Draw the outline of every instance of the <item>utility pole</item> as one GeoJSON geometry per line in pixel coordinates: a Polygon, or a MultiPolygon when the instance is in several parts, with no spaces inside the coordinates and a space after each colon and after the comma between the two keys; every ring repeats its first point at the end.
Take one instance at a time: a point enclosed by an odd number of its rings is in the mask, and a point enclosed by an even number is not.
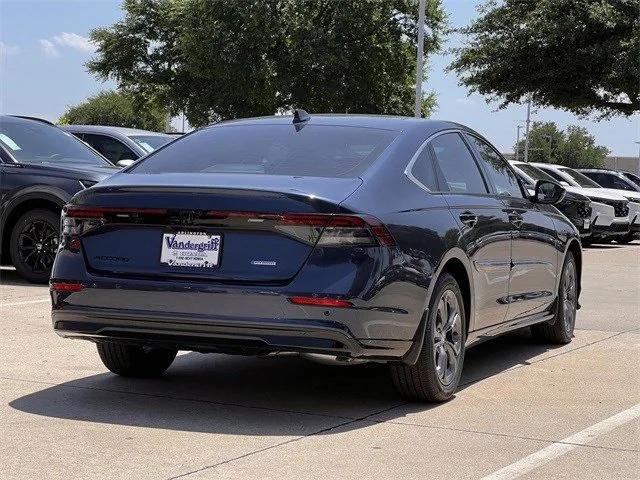
{"type": "Polygon", "coordinates": [[[524,127],[521,125],[517,125],[517,137],[515,153],[515,161],[518,161],[519,159],[519,148],[520,134],[520,130],[524,127]]]}
{"type": "Polygon", "coordinates": [[[525,143],[524,162],[528,162],[529,146],[530,119],[531,111],[531,96],[528,97],[527,107],[526,130],[525,135],[526,133],[525,143]]]}
{"type": "Polygon", "coordinates": [[[164,125],[165,132],[167,132],[171,131],[172,126],[171,123],[172,118],[169,110],[167,109],[165,113],[165,127],[164,125]]]}
{"type": "Polygon", "coordinates": [[[424,30],[425,16],[426,0],[420,0],[419,3],[418,26],[418,41],[417,56],[415,106],[415,117],[420,118],[422,115],[422,82],[424,77],[423,73],[424,39],[424,30]]]}

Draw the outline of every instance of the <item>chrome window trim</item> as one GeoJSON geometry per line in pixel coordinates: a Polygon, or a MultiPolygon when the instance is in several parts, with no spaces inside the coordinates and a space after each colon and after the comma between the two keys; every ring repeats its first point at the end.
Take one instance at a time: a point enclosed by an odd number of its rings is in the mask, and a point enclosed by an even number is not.
{"type": "Polygon", "coordinates": [[[431,190],[422,183],[413,175],[412,170],[415,163],[423,151],[428,145],[431,141],[441,135],[448,133],[461,133],[463,130],[455,129],[448,129],[439,131],[429,136],[420,146],[416,152],[410,160],[405,168],[404,173],[406,177],[420,188],[424,190],[429,193],[451,193],[449,192],[443,192],[435,191],[431,190]]]}

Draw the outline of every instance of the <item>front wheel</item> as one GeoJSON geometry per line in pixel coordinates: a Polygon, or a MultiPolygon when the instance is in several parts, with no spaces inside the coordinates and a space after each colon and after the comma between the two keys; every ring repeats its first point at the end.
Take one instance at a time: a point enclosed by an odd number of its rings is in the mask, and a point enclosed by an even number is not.
{"type": "Polygon", "coordinates": [[[634,240],[636,238],[635,237],[634,233],[630,233],[617,239],[617,243],[620,244],[627,244],[634,240]]]}
{"type": "Polygon", "coordinates": [[[112,372],[121,376],[130,377],[156,377],[162,375],[167,368],[171,365],[177,354],[177,350],[124,344],[112,342],[102,342],[97,344],[97,349],[100,357],[104,365],[112,372]]]}
{"type": "Polygon", "coordinates": [[[465,352],[466,318],[461,290],[455,278],[448,274],[444,274],[437,281],[429,306],[425,336],[418,360],[415,365],[391,364],[391,372],[394,383],[401,396],[412,401],[442,402],[451,398],[456,390],[461,376],[465,352]]]}
{"type": "Polygon", "coordinates": [[[573,337],[577,312],[578,296],[578,280],[576,264],[572,253],[568,252],[565,259],[561,276],[557,302],[557,311],[553,323],[545,323],[532,326],[532,331],[535,336],[546,343],[561,344],[565,344],[570,343],[573,337]]]}

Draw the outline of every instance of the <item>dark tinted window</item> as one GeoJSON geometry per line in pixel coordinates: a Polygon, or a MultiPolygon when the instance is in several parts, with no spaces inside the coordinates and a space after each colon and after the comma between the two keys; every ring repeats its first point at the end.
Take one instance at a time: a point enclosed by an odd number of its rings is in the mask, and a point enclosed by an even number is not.
{"type": "Polygon", "coordinates": [[[637,175],[633,174],[629,172],[621,172],[622,175],[629,180],[639,187],[640,187],[640,177],[637,175]]]}
{"type": "Polygon", "coordinates": [[[535,181],[540,180],[558,180],[555,179],[544,171],[532,165],[524,163],[517,163],[514,168],[520,170],[530,177],[535,181]]]}
{"type": "Polygon", "coordinates": [[[487,143],[471,135],[466,135],[466,137],[476,150],[488,176],[498,195],[504,195],[522,198],[522,193],[517,179],[505,160],[487,143]]]}
{"type": "Polygon", "coordinates": [[[138,155],[136,154],[128,147],[119,140],[104,135],[83,133],[84,140],[114,164],[121,160],[134,160],[138,158],[138,155]]]}
{"type": "Polygon", "coordinates": [[[397,135],[393,131],[355,127],[308,125],[298,129],[293,125],[255,124],[251,125],[225,125],[204,129],[179,139],[146,157],[131,170],[136,173],[190,172],[207,173],[260,174],[294,176],[341,177],[356,177],[366,170],[397,135]]]}
{"type": "Polygon", "coordinates": [[[174,137],[167,135],[132,135],[128,137],[142,148],[148,153],[149,153],[159,148],[165,144],[173,140],[174,137]]]}
{"type": "Polygon", "coordinates": [[[613,185],[612,176],[605,174],[597,172],[585,172],[584,175],[585,175],[603,187],[610,188],[614,188],[613,185]]]}
{"type": "Polygon", "coordinates": [[[439,190],[461,193],[487,193],[486,187],[477,165],[466,145],[459,134],[455,133],[449,133],[438,136],[430,142],[436,159],[436,163],[442,180],[439,190]]]}
{"type": "Polygon", "coordinates": [[[555,179],[556,181],[560,182],[569,183],[563,177],[556,172],[554,170],[541,167],[539,167],[540,169],[555,179]]]}
{"type": "Polygon", "coordinates": [[[1,117],[0,122],[0,143],[18,162],[29,163],[85,163],[103,165],[109,165],[106,161],[100,157],[74,136],[54,126],[41,122],[10,117],[1,117]]]}
{"type": "Polygon", "coordinates": [[[423,185],[430,190],[437,190],[437,184],[435,178],[435,173],[431,155],[428,148],[424,148],[414,163],[411,172],[414,178],[423,185]]]}
{"type": "Polygon", "coordinates": [[[601,186],[595,182],[581,173],[569,168],[564,167],[559,169],[572,179],[580,186],[586,188],[598,188],[601,186]]]}
{"type": "Polygon", "coordinates": [[[617,176],[617,175],[610,173],[591,173],[584,173],[603,187],[632,191],[636,191],[636,188],[628,181],[617,176]]]}

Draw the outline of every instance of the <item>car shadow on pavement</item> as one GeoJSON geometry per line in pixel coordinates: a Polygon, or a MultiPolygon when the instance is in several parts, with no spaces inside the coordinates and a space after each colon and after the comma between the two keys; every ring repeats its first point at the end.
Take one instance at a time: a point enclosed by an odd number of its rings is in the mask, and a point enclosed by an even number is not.
{"type": "Polygon", "coordinates": [[[21,277],[13,268],[2,267],[4,268],[0,268],[0,286],[22,286],[39,287],[48,288],[46,284],[38,284],[29,282],[21,277]]]}
{"type": "MultiPolygon", "coordinates": [[[[126,379],[107,373],[80,378],[37,391],[11,401],[10,406],[22,412],[49,417],[99,423],[209,433],[276,436],[301,434],[301,429],[323,430],[327,427],[344,424],[340,430],[361,428],[367,423],[354,421],[384,412],[387,420],[406,414],[406,409],[394,408],[407,405],[396,394],[387,368],[383,365],[371,364],[347,366],[331,366],[318,364],[297,356],[239,357],[208,354],[188,353],[179,356],[163,378],[155,379],[126,379]]],[[[483,344],[468,351],[460,389],[520,365],[547,351],[549,347],[536,343],[528,333],[523,332],[483,344]]],[[[409,407],[413,411],[425,411],[439,406],[435,404],[416,404],[409,407]]]]}

